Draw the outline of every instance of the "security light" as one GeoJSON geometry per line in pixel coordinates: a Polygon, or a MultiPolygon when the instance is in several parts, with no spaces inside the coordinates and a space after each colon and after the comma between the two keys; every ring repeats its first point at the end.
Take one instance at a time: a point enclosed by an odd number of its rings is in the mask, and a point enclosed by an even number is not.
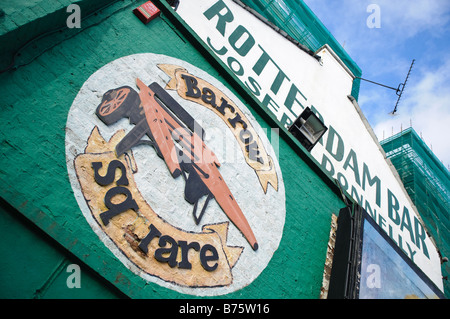
{"type": "Polygon", "coordinates": [[[312,111],[309,107],[308,106],[296,120],[289,128],[289,132],[291,132],[298,141],[309,151],[311,150],[324,134],[328,129],[323,123],[312,111]]]}

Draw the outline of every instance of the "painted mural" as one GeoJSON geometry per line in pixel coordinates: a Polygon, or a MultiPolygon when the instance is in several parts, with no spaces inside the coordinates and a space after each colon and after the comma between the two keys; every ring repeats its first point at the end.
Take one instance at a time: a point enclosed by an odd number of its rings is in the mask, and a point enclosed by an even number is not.
{"type": "Polygon", "coordinates": [[[265,133],[246,106],[221,83],[203,71],[183,61],[165,56],[153,54],[138,54],[121,58],[102,67],[87,80],[74,101],[69,114],[66,127],[66,152],[68,171],[74,193],[84,217],[101,240],[126,267],[146,280],[180,292],[197,295],[220,295],[241,289],[257,278],[267,265],[281,240],[285,217],[285,198],[283,181],[275,152],[265,133]]]}

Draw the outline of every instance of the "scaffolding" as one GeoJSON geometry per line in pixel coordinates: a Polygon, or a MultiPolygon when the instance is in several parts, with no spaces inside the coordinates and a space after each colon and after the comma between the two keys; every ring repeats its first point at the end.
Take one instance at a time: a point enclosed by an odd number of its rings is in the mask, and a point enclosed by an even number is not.
{"type": "MultiPolygon", "coordinates": [[[[302,0],[242,0],[241,2],[256,11],[270,22],[285,32],[292,38],[300,43],[312,51],[317,52],[323,45],[328,44],[354,75],[356,77],[361,77],[362,72],[358,65],[353,60],[323,24],[302,0]]],[[[360,78],[354,78],[351,95],[358,101],[360,85],[360,78]]]]}
{"type": "MultiPolygon", "coordinates": [[[[406,190],[417,209],[428,230],[435,241],[443,257],[450,257],[450,174],[448,170],[439,160],[411,127],[397,134],[380,142],[386,154],[396,169],[403,183],[406,190]]],[[[450,273],[450,267],[448,262],[443,265],[443,271],[444,277],[450,273]]],[[[448,294],[450,287],[448,280],[447,279],[444,283],[448,294]]]]}

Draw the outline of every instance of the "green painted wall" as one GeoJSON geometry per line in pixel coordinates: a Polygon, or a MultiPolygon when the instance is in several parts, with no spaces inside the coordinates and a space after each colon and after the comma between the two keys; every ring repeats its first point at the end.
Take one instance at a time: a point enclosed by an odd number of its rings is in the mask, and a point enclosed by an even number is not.
{"type": "MultiPolygon", "coordinates": [[[[41,39],[21,52],[17,63],[25,66],[0,74],[2,97],[0,101],[0,117],[2,125],[0,132],[0,189],[2,198],[27,219],[59,244],[49,243],[42,234],[23,225],[8,210],[7,205],[2,205],[2,236],[9,239],[0,242],[0,269],[5,270],[0,288],[0,296],[19,298],[34,298],[37,289],[53,274],[63,260],[78,260],[83,267],[81,280],[88,283],[79,291],[65,287],[66,272],[60,269],[43,296],[60,298],[89,297],[109,298],[122,296],[103,280],[116,286],[122,293],[133,298],[193,298],[145,281],[128,270],[100,241],[84,218],[75,199],[68,179],[65,158],[65,125],[69,109],[80,88],[90,75],[106,64],[120,57],[137,53],[149,52],[167,55],[184,60],[204,70],[224,83],[230,82],[232,78],[218,63],[195,43],[191,44],[164,15],[145,26],[133,15],[132,10],[145,1],[124,0],[83,21],[81,29],[58,33],[41,39]],[[28,278],[20,278],[29,263],[33,263],[33,271],[27,273],[28,278]],[[17,251],[28,251],[24,255],[17,251]]],[[[332,213],[337,214],[344,205],[332,184],[304,150],[281,129],[279,161],[286,189],[286,220],[281,243],[267,267],[256,280],[247,287],[221,298],[319,298],[332,213]]],[[[263,128],[274,127],[269,114],[242,89],[236,90],[235,83],[229,88],[245,102],[263,128]]]]}
{"type": "Polygon", "coordinates": [[[72,11],[67,12],[67,7],[72,3],[77,4],[80,8],[82,13],[81,18],[84,19],[99,9],[118,1],[102,0],[61,0],[57,1],[39,0],[2,0],[0,3],[0,36],[2,39],[0,46],[0,71],[8,67],[15,62],[13,58],[19,49],[26,47],[32,44],[32,39],[39,37],[49,32],[57,33],[64,30],[67,35],[66,21],[68,16],[72,11]]]}
{"type": "Polygon", "coordinates": [[[6,202],[1,199],[0,204],[0,233],[3,234],[0,249],[1,260],[0,265],[0,280],[1,284],[0,295],[1,299],[29,298],[40,299],[68,298],[72,299],[87,298],[91,299],[102,298],[122,298],[126,297],[115,287],[93,271],[72,254],[59,245],[56,240],[47,235],[6,202]],[[73,287],[69,288],[67,283],[68,279],[70,284],[76,282],[73,276],[74,271],[67,267],[73,264],[80,266],[79,279],[80,288],[73,287]]]}

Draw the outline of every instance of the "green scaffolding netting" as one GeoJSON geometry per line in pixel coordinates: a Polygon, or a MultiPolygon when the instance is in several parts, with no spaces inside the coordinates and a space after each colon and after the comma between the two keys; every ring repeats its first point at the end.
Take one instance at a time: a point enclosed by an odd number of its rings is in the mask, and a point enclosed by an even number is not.
{"type": "MultiPolygon", "coordinates": [[[[362,71],[323,24],[302,0],[242,0],[243,3],[256,11],[276,26],[286,32],[288,35],[314,52],[318,51],[323,45],[328,44],[355,76],[356,77],[361,77],[362,71]]],[[[353,80],[352,96],[358,99],[360,86],[360,79],[353,80]]]]}
{"type": "MultiPolygon", "coordinates": [[[[435,241],[441,253],[444,257],[450,257],[450,174],[448,170],[439,160],[412,128],[408,129],[380,142],[386,154],[396,169],[411,199],[415,205],[424,222],[426,227],[435,241]]],[[[444,276],[448,275],[450,271],[449,263],[443,264],[443,272],[444,276]]],[[[448,281],[444,281],[447,297],[450,292],[450,286],[448,281]]]]}

